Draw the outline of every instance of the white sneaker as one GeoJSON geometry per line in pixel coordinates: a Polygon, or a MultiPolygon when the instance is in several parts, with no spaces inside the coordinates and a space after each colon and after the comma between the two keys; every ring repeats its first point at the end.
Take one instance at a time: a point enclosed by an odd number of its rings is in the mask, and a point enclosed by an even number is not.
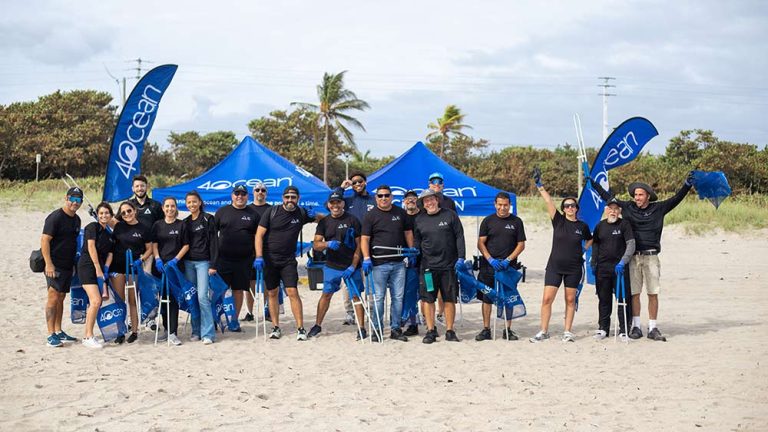
{"type": "Polygon", "coordinates": [[[214,341],[212,339],[205,337],[203,338],[202,339],[202,343],[205,345],[209,345],[214,343],[214,341]]]}
{"type": "Polygon", "coordinates": [[[533,337],[529,338],[530,343],[537,343],[542,342],[550,338],[550,335],[546,332],[542,331],[540,331],[533,337]]]}
{"type": "Polygon", "coordinates": [[[605,339],[608,335],[606,334],[608,333],[603,330],[596,330],[594,335],[594,339],[599,340],[605,339]]]}
{"type": "Polygon", "coordinates": [[[566,331],[565,331],[561,339],[562,342],[575,342],[575,336],[572,332],[566,331]]]}
{"type": "Polygon", "coordinates": [[[160,331],[157,336],[157,341],[159,342],[163,342],[167,340],[168,336],[168,335],[166,332],[160,331]]]}
{"type": "Polygon", "coordinates": [[[199,341],[201,340],[200,336],[194,334],[190,336],[190,341],[196,342],[194,341],[199,341]]]}
{"type": "Polygon", "coordinates": [[[273,327],[273,329],[271,333],[270,334],[270,339],[280,339],[282,334],[281,329],[278,327],[273,327]]]}
{"type": "Polygon", "coordinates": [[[93,337],[89,338],[86,338],[82,339],[82,345],[88,348],[99,349],[103,348],[103,345],[97,340],[93,337]]]}
{"type": "Polygon", "coordinates": [[[177,346],[182,345],[182,344],[181,340],[177,337],[177,335],[172,333],[172,334],[169,335],[168,338],[171,344],[177,346]]]}

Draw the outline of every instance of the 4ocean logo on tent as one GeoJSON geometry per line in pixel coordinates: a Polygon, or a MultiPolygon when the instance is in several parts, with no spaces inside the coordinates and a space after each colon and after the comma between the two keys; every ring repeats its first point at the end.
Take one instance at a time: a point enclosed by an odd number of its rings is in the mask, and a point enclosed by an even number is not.
{"type": "Polygon", "coordinates": [[[241,179],[233,181],[227,180],[209,180],[195,187],[198,189],[209,190],[227,190],[239,185],[244,185],[250,189],[259,183],[263,183],[268,188],[282,187],[289,186],[293,184],[291,177],[283,177],[279,178],[270,178],[260,179],[256,178],[246,179],[241,179]]]}

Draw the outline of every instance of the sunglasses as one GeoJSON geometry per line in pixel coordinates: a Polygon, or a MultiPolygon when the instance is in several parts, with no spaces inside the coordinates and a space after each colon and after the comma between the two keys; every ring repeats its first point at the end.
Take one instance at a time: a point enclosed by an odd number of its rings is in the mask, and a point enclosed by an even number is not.
{"type": "Polygon", "coordinates": [[[576,208],[578,207],[577,204],[573,203],[567,203],[563,205],[563,208],[576,208]]]}
{"type": "Polygon", "coordinates": [[[354,180],[350,183],[353,185],[359,185],[364,183],[366,181],[362,180],[354,180]]]}
{"type": "Polygon", "coordinates": [[[71,196],[69,198],[68,196],[68,201],[72,203],[76,203],[80,204],[83,202],[83,198],[71,196]]]}
{"type": "Polygon", "coordinates": [[[127,209],[122,211],[121,210],[121,215],[126,216],[134,213],[134,210],[132,209],[127,209]]]}
{"type": "Polygon", "coordinates": [[[297,200],[298,198],[298,196],[296,195],[283,195],[283,198],[291,200],[297,200]]]}
{"type": "Polygon", "coordinates": [[[264,189],[257,188],[253,188],[254,192],[259,192],[266,193],[267,191],[264,187],[264,189]]]}
{"type": "Polygon", "coordinates": [[[236,196],[247,196],[247,192],[241,191],[236,191],[232,193],[236,196]]]}
{"type": "Polygon", "coordinates": [[[377,194],[377,197],[380,198],[387,198],[391,197],[391,194],[377,194]]]}
{"type": "Polygon", "coordinates": [[[434,185],[438,185],[443,184],[443,180],[439,179],[434,179],[429,182],[434,185]]]}

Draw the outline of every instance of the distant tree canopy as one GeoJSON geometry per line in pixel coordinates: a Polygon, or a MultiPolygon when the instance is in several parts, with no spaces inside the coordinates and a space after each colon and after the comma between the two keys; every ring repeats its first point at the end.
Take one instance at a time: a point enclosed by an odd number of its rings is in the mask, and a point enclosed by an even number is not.
{"type": "MultiPolygon", "coordinates": [[[[78,177],[104,175],[110,142],[117,115],[109,94],[91,90],[77,90],[66,92],[57,91],[33,101],[0,105],[0,179],[29,180],[35,177],[35,154],[42,154],[41,178],[59,176],[66,172],[78,177]]],[[[642,154],[629,165],[610,171],[611,188],[626,195],[626,185],[638,179],[651,184],[661,193],[670,193],[680,188],[688,170],[724,171],[735,193],[743,194],[768,193],[768,147],[720,140],[709,129],[683,130],[671,139],[663,155],[642,154]]],[[[552,150],[529,147],[510,147],[497,151],[488,151],[489,142],[459,133],[434,133],[426,144],[435,151],[442,147],[446,161],[471,176],[496,187],[523,195],[535,193],[530,175],[534,166],[541,167],[548,190],[557,195],[576,194],[578,185],[577,150],[567,145],[559,146],[552,150]]],[[[142,172],[154,175],[162,175],[169,181],[196,176],[221,161],[239,142],[232,131],[220,131],[203,134],[195,131],[171,132],[168,138],[171,148],[163,149],[156,143],[146,142],[142,161],[142,172]]],[[[278,110],[249,122],[248,128],[255,139],[318,177],[322,175],[325,132],[318,127],[318,113],[298,106],[291,111],[278,110]]],[[[338,185],[344,177],[346,160],[350,171],[359,170],[370,174],[394,159],[395,155],[378,158],[359,151],[349,144],[331,124],[328,145],[328,177],[330,185],[338,185]]],[[[589,160],[594,160],[597,149],[586,149],[589,160]]]]}

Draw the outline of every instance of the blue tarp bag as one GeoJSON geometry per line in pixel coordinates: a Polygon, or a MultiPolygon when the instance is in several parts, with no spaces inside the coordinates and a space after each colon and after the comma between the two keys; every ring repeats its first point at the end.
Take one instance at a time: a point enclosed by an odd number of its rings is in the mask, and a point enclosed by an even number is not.
{"type": "Polygon", "coordinates": [[[127,326],[125,321],[127,316],[127,307],[125,303],[117,294],[112,287],[108,287],[111,301],[103,303],[98,312],[97,319],[97,323],[102,334],[104,341],[112,341],[123,335],[127,332],[127,326]]]}
{"type": "Polygon", "coordinates": [[[506,270],[495,272],[494,279],[498,282],[499,286],[500,296],[496,301],[497,307],[497,317],[500,318],[506,314],[507,319],[514,319],[526,316],[527,310],[523,300],[517,288],[517,286],[522,277],[522,273],[512,268],[506,270]]]}
{"type": "Polygon", "coordinates": [[[85,322],[87,308],[89,304],[89,299],[87,294],[83,287],[77,274],[74,274],[71,281],[70,291],[71,307],[70,315],[72,324],[84,324],[85,322]]]}
{"type": "Polygon", "coordinates": [[[494,289],[480,282],[470,273],[468,269],[462,269],[461,271],[457,271],[457,275],[460,291],[460,301],[463,303],[468,303],[475,299],[476,299],[476,293],[480,291],[491,300],[495,302],[496,294],[494,289]]]}
{"type": "Polygon", "coordinates": [[[235,306],[234,297],[231,289],[228,289],[225,293],[222,302],[223,314],[224,312],[227,322],[227,326],[230,331],[237,331],[240,327],[238,318],[235,313],[235,306]]]}
{"type": "Polygon", "coordinates": [[[228,320],[226,317],[223,304],[223,298],[228,289],[226,282],[218,274],[209,275],[209,293],[214,320],[214,324],[221,329],[223,329],[224,325],[228,325],[228,320]],[[227,323],[223,325],[221,321],[223,315],[227,322],[227,323]]]}
{"type": "Polygon", "coordinates": [[[140,267],[138,268],[134,267],[137,277],[136,283],[139,294],[141,315],[140,320],[143,324],[148,320],[157,318],[159,303],[159,295],[162,285],[162,281],[151,274],[147,273],[140,267]]]}
{"type": "Polygon", "coordinates": [[[197,298],[197,290],[194,284],[186,279],[180,269],[175,264],[165,266],[165,273],[171,293],[177,301],[180,310],[189,313],[193,321],[200,319],[200,313],[199,304],[197,298]]]}
{"type": "Polygon", "coordinates": [[[732,192],[724,173],[720,171],[709,172],[693,170],[693,184],[697,192],[700,199],[707,199],[717,208],[732,192]]]}

